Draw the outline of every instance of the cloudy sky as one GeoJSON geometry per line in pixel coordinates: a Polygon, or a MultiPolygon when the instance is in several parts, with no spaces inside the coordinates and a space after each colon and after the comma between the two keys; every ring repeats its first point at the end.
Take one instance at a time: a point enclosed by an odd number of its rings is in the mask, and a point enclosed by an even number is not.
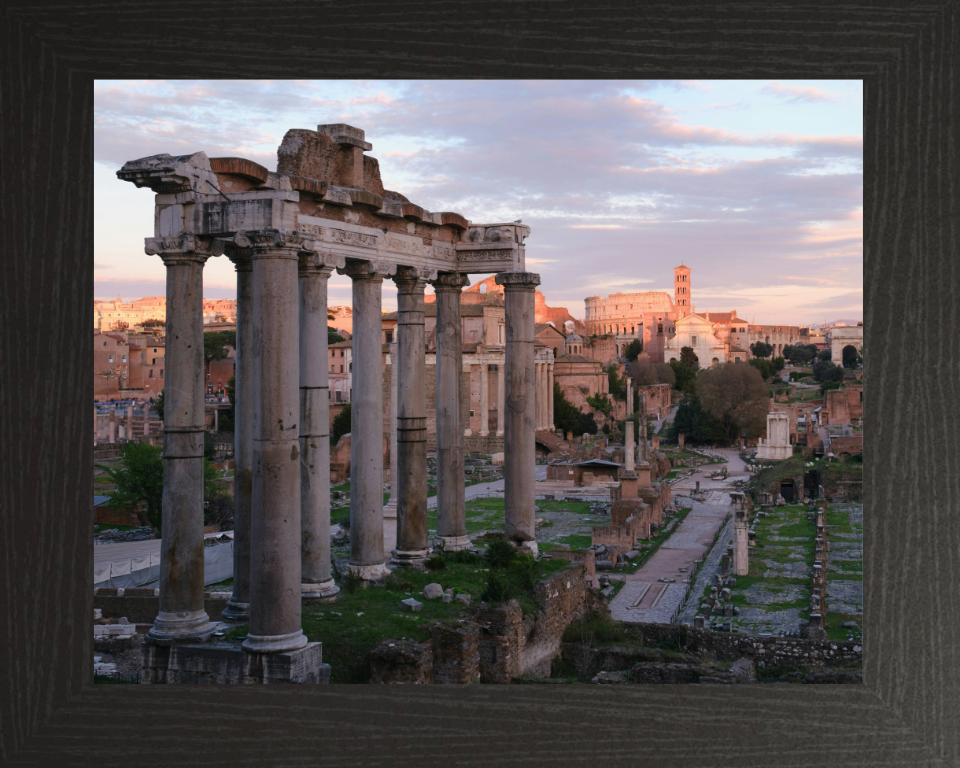
{"type": "MultiPolygon", "coordinates": [[[[692,268],[692,297],[698,311],[737,311],[741,317],[766,323],[805,324],[862,317],[862,83],[855,81],[102,81],[95,86],[95,297],[129,299],[164,293],[164,269],[158,257],[143,254],[143,238],[153,234],[153,194],[118,180],[114,174],[124,161],[158,153],[183,154],[203,150],[210,156],[244,156],[276,171],[276,149],[287,130],[343,121],[365,130],[385,184],[428,210],[455,210],[474,222],[523,220],[533,230],[527,241],[527,269],[539,272],[547,301],[583,318],[585,296],[651,290],[672,291],[672,268],[682,262],[692,268]]],[[[235,275],[227,259],[210,259],[205,269],[205,297],[235,297],[235,275]]],[[[349,278],[332,277],[330,304],[350,304],[349,278]]],[[[395,289],[385,280],[384,308],[395,309],[395,289]]]]}

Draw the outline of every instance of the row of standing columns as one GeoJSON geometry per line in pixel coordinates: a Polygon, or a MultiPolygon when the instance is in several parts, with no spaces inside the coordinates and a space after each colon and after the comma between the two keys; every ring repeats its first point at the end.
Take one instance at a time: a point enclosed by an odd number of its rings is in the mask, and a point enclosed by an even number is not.
{"type": "Polygon", "coordinates": [[[552,362],[536,362],[536,430],[554,430],[554,374],[552,362]]]}
{"type": "MultiPolygon", "coordinates": [[[[303,250],[303,240],[289,232],[267,231],[239,235],[224,247],[237,270],[237,318],[234,583],[224,618],[250,621],[244,650],[266,654],[294,650],[307,644],[300,624],[302,597],[332,599],[338,591],[331,574],[329,523],[329,384],[327,366],[327,281],[334,267],[352,279],[354,313],[351,469],[351,549],[348,567],[365,580],[384,575],[381,291],[383,278],[395,274],[399,309],[396,357],[396,471],[391,490],[396,492],[397,540],[391,562],[396,565],[419,564],[429,553],[427,509],[424,289],[429,277],[412,268],[340,259],[303,250]]],[[[161,557],[160,611],[149,635],[156,644],[207,640],[214,629],[203,607],[203,389],[202,268],[211,252],[187,236],[179,248],[164,250],[148,241],[148,253],[160,253],[167,268],[167,378],[164,429],[164,479],[161,557]]],[[[534,548],[534,430],[538,424],[533,331],[534,291],[540,277],[530,273],[503,273],[496,278],[506,288],[506,371],[498,370],[504,402],[498,421],[505,437],[506,533],[519,545],[534,548]]],[[[436,545],[455,550],[470,546],[465,525],[462,429],[460,403],[461,337],[460,294],[468,280],[459,274],[441,274],[432,281],[437,294],[437,359],[438,527],[436,545]]],[[[548,372],[543,369],[540,398],[546,419],[548,372]]]]}

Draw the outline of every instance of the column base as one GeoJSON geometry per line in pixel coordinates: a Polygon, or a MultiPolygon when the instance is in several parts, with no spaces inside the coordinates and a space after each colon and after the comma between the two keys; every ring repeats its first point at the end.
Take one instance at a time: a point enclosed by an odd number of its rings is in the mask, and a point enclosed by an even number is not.
{"type": "Polygon", "coordinates": [[[324,602],[334,602],[340,590],[332,578],[326,581],[317,583],[301,583],[301,598],[305,600],[324,602]]]}
{"type": "Polygon", "coordinates": [[[302,648],[309,643],[301,628],[294,632],[281,635],[257,635],[249,634],[242,644],[243,651],[259,654],[271,654],[295,651],[302,648]]]}
{"type": "Polygon", "coordinates": [[[468,549],[472,547],[472,543],[467,536],[438,536],[434,542],[434,546],[445,551],[458,551],[468,549]]]}
{"type": "Polygon", "coordinates": [[[395,567],[408,568],[422,568],[430,555],[430,549],[423,549],[421,550],[394,550],[391,554],[390,565],[395,567]]]}
{"type": "Polygon", "coordinates": [[[158,645],[172,645],[205,642],[211,638],[215,629],[215,625],[209,621],[209,617],[204,610],[192,612],[185,615],[160,612],[147,634],[149,641],[158,645]]]}
{"type": "Polygon", "coordinates": [[[539,554],[538,546],[536,541],[531,540],[518,543],[518,549],[528,552],[536,556],[539,554]]]}
{"type": "Polygon", "coordinates": [[[365,581],[374,581],[387,575],[391,572],[385,565],[381,563],[370,565],[357,565],[348,563],[347,568],[365,581]]]}
{"type": "Polygon", "coordinates": [[[231,597],[221,615],[221,620],[236,623],[244,623],[249,621],[249,616],[250,606],[249,602],[237,602],[231,597]]]}
{"type": "Polygon", "coordinates": [[[502,430],[498,430],[495,432],[495,436],[499,437],[503,437],[504,435],[504,431],[502,430]]]}
{"type": "Polygon", "coordinates": [[[143,644],[141,684],[329,684],[331,665],[322,663],[322,644],[315,641],[293,651],[273,654],[248,653],[233,645],[224,644],[202,645],[186,645],[169,647],[143,644]]]}

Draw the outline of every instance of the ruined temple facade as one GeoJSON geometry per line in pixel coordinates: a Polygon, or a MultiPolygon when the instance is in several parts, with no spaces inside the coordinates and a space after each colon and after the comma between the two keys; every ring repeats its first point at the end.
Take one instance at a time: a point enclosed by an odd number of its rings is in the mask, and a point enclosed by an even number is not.
{"type": "Polygon", "coordinates": [[[745,361],[751,358],[750,345],[759,341],[771,344],[774,356],[780,355],[785,346],[803,343],[800,327],[756,325],[738,317],[735,310],[723,313],[697,312],[693,301],[691,269],[683,264],[674,268],[674,297],[663,291],[612,294],[608,297],[594,296],[585,298],[586,317],[585,322],[589,335],[612,336],[615,342],[617,356],[621,358],[626,347],[635,339],[641,339],[646,353],[652,362],[667,362],[680,359],[680,349],[686,345],[693,348],[702,367],[727,362],[745,361]]]}
{"type": "Polygon", "coordinates": [[[362,580],[380,579],[389,568],[420,565],[429,555],[427,512],[425,287],[432,283],[436,296],[435,415],[438,463],[437,546],[453,551],[470,547],[465,520],[461,294],[472,273],[494,274],[504,290],[503,401],[505,532],[508,539],[535,553],[535,443],[537,427],[546,417],[547,366],[535,358],[534,319],[537,274],[526,272],[524,242],[531,229],[518,223],[477,224],[454,212],[430,212],[384,186],[362,129],[336,124],[287,131],[279,150],[276,174],[245,158],[162,154],[126,162],[117,177],[155,192],[155,230],[145,241],[145,253],[161,258],[167,270],[166,315],[163,511],[158,615],[144,645],[144,681],[152,683],[182,682],[181,672],[200,664],[210,673],[204,682],[322,682],[324,676],[320,643],[309,643],[301,628],[301,599],[335,597],[330,555],[329,359],[327,333],[327,280],[335,269],[352,282],[351,551],[347,568],[362,580]],[[236,265],[237,278],[234,580],[224,619],[250,621],[242,649],[208,649],[214,627],[203,606],[203,269],[207,259],[225,255],[236,265]],[[383,346],[382,289],[384,278],[396,282],[398,299],[395,364],[396,518],[389,519],[383,505],[383,346]],[[385,550],[390,527],[396,546],[385,550]]]}

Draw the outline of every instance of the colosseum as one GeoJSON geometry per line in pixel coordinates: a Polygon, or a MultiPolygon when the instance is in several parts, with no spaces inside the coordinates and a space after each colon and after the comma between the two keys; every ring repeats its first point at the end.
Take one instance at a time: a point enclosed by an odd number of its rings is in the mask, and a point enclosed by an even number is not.
{"type": "Polygon", "coordinates": [[[784,347],[805,342],[799,326],[755,325],[737,316],[736,310],[721,313],[705,312],[697,313],[692,296],[691,269],[683,264],[674,268],[674,296],[662,291],[612,294],[608,297],[594,296],[585,298],[585,322],[589,334],[597,336],[615,336],[619,356],[634,339],[642,339],[645,352],[654,363],[680,359],[681,347],[692,346],[702,366],[750,359],[749,345],[759,341],[771,344],[775,355],[780,355],[784,347]]]}

